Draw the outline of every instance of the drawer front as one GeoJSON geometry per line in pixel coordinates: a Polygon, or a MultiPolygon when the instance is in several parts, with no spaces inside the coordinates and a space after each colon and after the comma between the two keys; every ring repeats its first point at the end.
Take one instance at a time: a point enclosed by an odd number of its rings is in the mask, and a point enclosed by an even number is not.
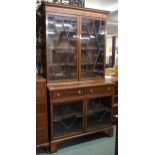
{"type": "Polygon", "coordinates": [[[87,92],[86,90],[88,96],[89,95],[100,95],[101,94],[102,95],[113,94],[114,88],[113,86],[101,86],[103,87],[99,86],[101,87],[95,87],[87,88],[87,92]]]}
{"type": "Polygon", "coordinates": [[[73,89],[71,90],[62,90],[58,91],[60,90],[54,91],[52,91],[51,93],[51,97],[52,101],[54,99],[64,98],[71,97],[76,97],[85,95],[85,89],[73,89]]]}

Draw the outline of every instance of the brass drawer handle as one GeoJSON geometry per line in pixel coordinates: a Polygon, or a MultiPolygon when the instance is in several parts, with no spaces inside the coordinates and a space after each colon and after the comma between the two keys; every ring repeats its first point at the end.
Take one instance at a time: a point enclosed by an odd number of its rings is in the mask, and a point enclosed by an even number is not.
{"type": "Polygon", "coordinates": [[[110,89],[112,88],[108,87],[108,91],[112,90],[110,89]]]}
{"type": "Polygon", "coordinates": [[[91,93],[93,93],[93,89],[91,87],[90,92],[91,93]]]}
{"type": "Polygon", "coordinates": [[[81,90],[79,90],[78,92],[79,96],[81,94],[81,90]]]}
{"type": "Polygon", "coordinates": [[[57,97],[61,96],[60,95],[59,91],[57,94],[57,97]]]}

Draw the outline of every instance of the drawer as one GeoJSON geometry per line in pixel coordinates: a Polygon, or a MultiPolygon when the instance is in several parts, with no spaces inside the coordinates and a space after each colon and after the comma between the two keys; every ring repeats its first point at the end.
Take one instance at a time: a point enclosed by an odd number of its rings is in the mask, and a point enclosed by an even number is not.
{"type": "Polygon", "coordinates": [[[87,88],[86,93],[87,91],[87,95],[100,95],[101,94],[102,95],[113,94],[114,90],[114,87],[110,85],[111,86],[105,86],[95,87],[87,88]]]}
{"type": "Polygon", "coordinates": [[[85,95],[85,89],[72,89],[70,90],[63,90],[51,91],[51,97],[52,101],[54,99],[64,98],[71,97],[76,97],[85,95]]]}

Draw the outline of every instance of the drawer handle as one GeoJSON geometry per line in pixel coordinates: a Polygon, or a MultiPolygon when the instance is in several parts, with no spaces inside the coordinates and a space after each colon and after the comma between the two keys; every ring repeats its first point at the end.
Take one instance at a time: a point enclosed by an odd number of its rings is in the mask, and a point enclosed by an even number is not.
{"type": "Polygon", "coordinates": [[[57,97],[61,96],[60,95],[59,91],[57,94],[57,97]]]}
{"type": "Polygon", "coordinates": [[[79,96],[81,94],[81,90],[79,90],[78,92],[79,96]]]}
{"type": "Polygon", "coordinates": [[[93,93],[93,89],[90,89],[90,92],[93,93]]]}
{"type": "Polygon", "coordinates": [[[108,87],[108,91],[110,91],[110,89],[112,88],[108,87]]]}

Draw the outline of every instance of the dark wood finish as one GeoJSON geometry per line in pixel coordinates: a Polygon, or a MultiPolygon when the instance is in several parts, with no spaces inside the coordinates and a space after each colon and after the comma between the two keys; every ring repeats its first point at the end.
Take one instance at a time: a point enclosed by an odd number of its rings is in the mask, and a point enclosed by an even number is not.
{"type": "Polygon", "coordinates": [[[110,76],[106,77],[106,79],[111,80],[114,84],[114,90],[113,101],[114,99],[113,104],[113,123],[116,123],[117,121],[115,115],[118,115],[118,77],[113,76],[110,76]]]}
{"type": "Polygon", "coordinates": [[[108,16],[109,11],[104,11],[92,9],[56,5],[47,2],[43,2],[40,8],[43,12],[44,21],[45,25],[45,37],[46,43],[45,41],[46,61],[46,72],[47,82],[73,81],[75,81],[87,78],[88,79],[104,78],[105,62],[105,55],[106,45],[105,47],[106,40],[105,35],[106,37],[106,20],[108,16]],[[90,31],[88,30],[86,35],[88,35],[91,41],[87,43],[87,48],[84,50],[87,50],[87,54],[92,53],[88,55],[90,56],[85,58],[90,60],[86,62],[87,66],[81,62],[83,57],[81,54],[82,46],[82,39],[83,41],[82,35],[83,31],[82,26],[84,18],[86,22],[90,22],[94,24],[89,27],[90,31]],[[72,21],[74,17],[74,22],[68,24],[74,25],[75,19],[77,23],[76,27],[76,31],[68,27],[66,30],[63,18],[65,18],[65,22],[72,21]],[[60,42],[66,45],[67,49],[58,51],[58,46],[60,42]],[[49,48],[51,53],[55,58],[56,64],[52,61],[49,55],[49,48]],[[61,60],[65,56],[64,53],[70,57],[70,59],[67,58],[65,62],[61,60]],[[74,61],[71,55],[76,55],[77,63],[73,64],[74,61]],[[60,36],[65,32],[66,41],[63,43],[64,38],[60,36]],[[54,43],[50,44],[49,45],[52,34],[55,38],[51,41],[54,43]],[[77,42],[73,45],[73,40],[72,42],[71,35],[77,42]],[[73,50],[72,46],[76,49],[76,52],[71,54],[72,49],[73,50]],[[94,48],[90,47],[89,49],[88,45],[92,45],[95,47],[94,48]],[[50,28],[49,24],[52,24],[52,29],[48,29],[50,28]],[[90,42],[94,39],[94,45],[90,42]],[[59,22],[63,25],[61,29],[59,22]],[[51,62],[53,67],[49,67],[49,63],[51,66],[51,62]],[[86,70],[83,72],[84,69],[88,70],[88,74],[86,70]],[[54,20],[54,24],[50,21],[54,20]],[[94,52],[96,46],[96,54],[94,52]],[[49,38],[49,31],[51,35],[49,38]],[[91,54],[94,55],[92,58],[91,54]],[[73,62],[70,61],[72,58],[73,62]],[[57,65],[57,67],[54,66],[57,65]],[[50,16],[50,20],[49,19],[50,16]]]}
{"type": "Polygon", "coordinates": [[[45,41],[47,80],[47,85],[49,97],[48,101],[50,122],[49,130],[50,140],[50,152],[57,152],[57,144],[66,140],[99,132],[107,132],[109,137],[112,136],[112,119],[114,87],[114,83],[110,80],[105,80],[105,52],[106,20],[109,12],[83,8],[65,6],[55,5],[46,2],[41,5],[45,19],[44,23],[46,24],[45,32],[46,36],[45,41]],[[82,54],[86,51],[88,57],[88,63],[82,60],[83,58],[82,54]],[[87,68],[81,66],[86,64],[87,63],[87,68]],[[60,46],[57,46],[59,43],[64,45],[60,46]],[[67,58],[64,57],[64,52],[67,56],[67,58]],[[94,117],[98,116],[99,120],[94,117]],[[85,39],[90,41],[82,41],[85,39]],[[101,109],[97,107],[101,105],[101,109]],[[91,55],[88,55],[90,51],[91,55]],[[82,73],[84,70],[84,76],[82,73]]]}
{"type": "Polygon", "coordinates": [[[104,94],[109,94],[113,93],[113,86],[103,86],[99,87],[92,87],[87,89],[87,94],[90,95],[94,95],[102,94],[106,95],[104,94]]]}
{"type": "Polygon", "coordinates": [[[52,100],[60,98],[66,98],[72,96],[72,97],[76,96],[74,97],[83,96],[85,94],[85,90],[80,88],[81,89],[78,89],[64,90],[65,91],[61,90],[53,91],[51,94],[51,98],[52,100]]]}
{"type": "Polygon", "coordinates": [[[106,127],[101,129],[95,130],[88,132],[86,132],[81,134],[75,135],[71,137],[66,137],[62,139],[57,139],[52,141],[51,143],[53,143],[57,144],[65,141],[68,140],[81,137],[84,136],[85,136],[93,134],[100,132],[102,132],[109,133],[109,129],[110,130],[114,129],[110,126],[108,127],[106,127]]]}
{"type": "MultiPolygon", "coordinates": [[[[51,131],[50,131],[53,136],[52,135],[51,146],[51,152],[55,152],[57,150],[56,148],[56,144],[64,141],[70,139],[90,134],[97,132],[107,131],[109,137],[111,137],[113,132],[112,125],[112,109],[113,99],[114,89],[114,85],[112,81],[101,79],[103,80],[89,80],[74,82],[47,83],[48,90],[50,94],[50,106],[52,111],[51,112],[51,131]],[[101,115],[102,110],[103,110],[104,113],[104,109],[110,109],[109,118],[109,122],[106,123],[108,124],[92,127],[93,128],[88,128],[88,114],[91,113],[91,115],[100,113],[101,115]],[[101,98],[107,98],[111,98],[108,103],[108,107],[103,108],[103,109],[91,110],[88,106],[88,101],[92,99],[95,100],[101,98]],[[77,127],[78,131],[70,130],[66,134],[67,129],[70,128],[71,124],[72,124],[76,126],[77,125],[73,123],[74,118],[71,117],[75,117],[75,115],[78,119],[78,116],[82,118],[80,123],[82,127],[77,127]],[[61,126],[57,127],[57,129],[64,128],[64,132],[61,136],[57,136],[54,131],[55,129],[55,121],[59,121],[61,126]],[[75,104],[75,110],[79,108],[76,107],[81,103],[75,103],[80,100],[81,102],[82,100],[82,105],[81,114],[80,114],[75,111],[69,112],[72,108],[71,109],[72,104],[75,104]],[[59,115],[57,120],[56,118],[58,117],[53,116],[53,113],[55,113],[54,106],[59,106],[59,115]],[[68,125],[65,121],[69,118],[71,118],[72,123],[68,125]],[[63,111],[61,107],[66,105],[66,102],[68,106],[69,104],[69,108],[67,106],[63,111]],[[69,109],[68,113],[63,112],[68,110],[66,109],[69,109]],[[81,93],[79,95],[78,93],[80,89],[81,93]],[[57,93],[60,93],[58,98],[57,93]],[[93,87],[93,94],[91,91],[93,87]]],[[[102,105],[107,104],[106,101],[103,101],[102,105]]],[[[100,118],[104,116],[99,116],[100,118]]],[[[61,134],[62,130],[60,133],[61,134]]]]}
{"type": "Polygon", "coordinates": [[[36,83],[36,143],[37,147],[48,147],[49,143],[48,142],[48,132],[47,115],[47,107],[46,103],[47,105],[46,98],[46,81],[43,77],[37,76],[36,83]]]}
{"type": "Polygon", "coordinates": [[[56,143],[52,143],[51,141],[50,146],[50,152],[52,153],[57,152],[57,144],[56,143]]]}
{"type": "Polygon", "coordinates": [[[79,88],[84,88],[82,87],[87,88],[95,87],[106,86],[113,86],[114,84],[111,80],[111,79],[106,80],[102,79],[94,79],[92,80],[85,80],[70,82],[66,82],[52,83],[48,82],[47,85],[47,86],[49,90],[49,91],[64,90],[79,88]]]}

